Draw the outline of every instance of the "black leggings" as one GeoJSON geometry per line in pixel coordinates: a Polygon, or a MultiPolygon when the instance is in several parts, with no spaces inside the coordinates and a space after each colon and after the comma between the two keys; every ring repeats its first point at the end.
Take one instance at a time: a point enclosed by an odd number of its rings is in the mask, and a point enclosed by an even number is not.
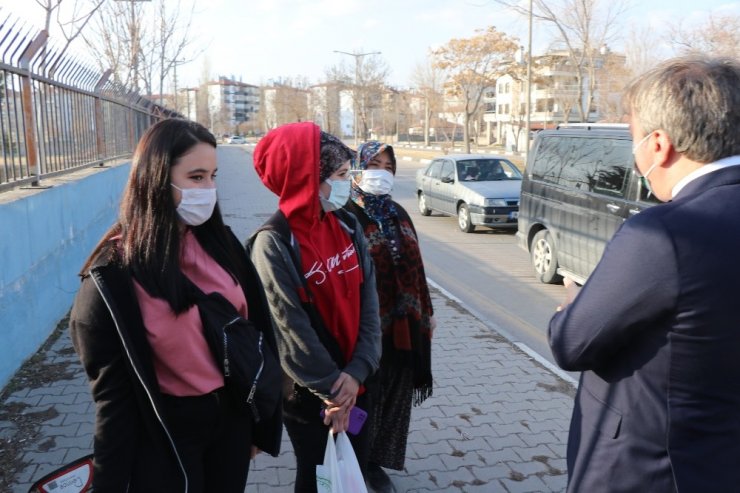
{"type": "MultiPolygon", "coordinates": [[[[284,403],[284,424],[290,438],[296,457],[296,475],[294,491],[298,493],[317,493],[316,478],[316,466],[323,463],[325,449],[329,427],[323,424],[323,420],[320,416],[321,404],[320,399],[304,389],[299,398],[300,403],[286,399],[284,403]]],[[[367,417],[366,424],[358,435],[348,434],[364,476],[370,449],[369,422],[371,416],[367,417]]],[[[371,410],[369,392],[365,392],[362,396],[358,396],[356,406],[368,412],[371,410]]]]}

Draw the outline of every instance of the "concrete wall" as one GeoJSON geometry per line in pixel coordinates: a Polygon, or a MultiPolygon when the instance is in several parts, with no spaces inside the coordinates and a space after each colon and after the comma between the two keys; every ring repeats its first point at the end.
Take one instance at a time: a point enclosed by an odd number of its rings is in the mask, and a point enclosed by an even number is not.
{"type": "Polygon", "coordinates": [[[0,193],[0,388],[5,385],[24,361],[34,354],[69,310],[79,285],[77,274],[88,254],[115,219],[121,194],[128,175],[130,163],[112,167],[89,169],[60,179],[45,181],[44,184],[54,184],[51,188],[32,192],[20,190],[0,193]]]}

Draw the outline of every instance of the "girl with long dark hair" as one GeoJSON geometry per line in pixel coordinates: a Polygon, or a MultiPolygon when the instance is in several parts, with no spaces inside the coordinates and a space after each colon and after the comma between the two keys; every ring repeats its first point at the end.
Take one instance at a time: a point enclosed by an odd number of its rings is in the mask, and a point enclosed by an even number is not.
{"type": "Polygon", "coordinates": [[[207,345],[192,283],[206,293],[219,292],[242,315],[264,331],[268,350],[276,353],[270,319],[261,284],[241,244],[223,222],[216,200],[216,141],[209,131],[197,123],[173,118],[154,124],[143,136],[135,152],[118,219],[94,249],[81,271],[82,283],[73,306],[70,323],[72,339],[89,379],[96,409],[94,489],[107,492],[170,492],[203,493],[212,491],[242,493],[246,485],[250,456],[260,449],[277,456],[282,429],[280,407],[256,424],[252,417],[233,406],[224,390],[224,376],[207,345]]]}

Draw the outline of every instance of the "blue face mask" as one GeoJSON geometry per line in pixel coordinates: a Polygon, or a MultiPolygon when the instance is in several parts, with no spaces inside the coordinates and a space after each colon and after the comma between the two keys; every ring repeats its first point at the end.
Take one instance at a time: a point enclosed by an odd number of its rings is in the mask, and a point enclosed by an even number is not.
{"type": "Polygon", "coordinates": [[[346,179],[342,180],[333,180],[327,179],[325,182],[331,186],[331,191],[329,197],[326,199],[320,196],[320,199],[322,207],[325,212],[329,212],[340,209],[346,204],[349,199],[350,193],[350,181],[346,179]]]}

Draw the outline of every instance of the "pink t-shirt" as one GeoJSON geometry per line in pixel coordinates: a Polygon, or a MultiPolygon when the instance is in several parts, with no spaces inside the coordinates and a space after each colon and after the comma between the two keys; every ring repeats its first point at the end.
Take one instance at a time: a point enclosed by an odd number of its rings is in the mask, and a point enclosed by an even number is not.
{"type": "MultiPolygon", "coordinates": [[[[224,385],[223,376],[215,361],[204,337],[202,325],[197,306],[193,305],[189,310],[177,316],[172,311],[168,303],[160,298],[153,298],[135,281],[134,286],[146,330],[148,340],[153,350],[154,366],[161,392],[176,396],[194,396],[206,394],[224,385]]],[[[184,236],[182,246],[181,271],[205,293],[218,291],[234,305],[243,317],[247,318],[247,303],[242,289],[222,267],[204,251],[193,234],[189,229],[184,236]]]]}

